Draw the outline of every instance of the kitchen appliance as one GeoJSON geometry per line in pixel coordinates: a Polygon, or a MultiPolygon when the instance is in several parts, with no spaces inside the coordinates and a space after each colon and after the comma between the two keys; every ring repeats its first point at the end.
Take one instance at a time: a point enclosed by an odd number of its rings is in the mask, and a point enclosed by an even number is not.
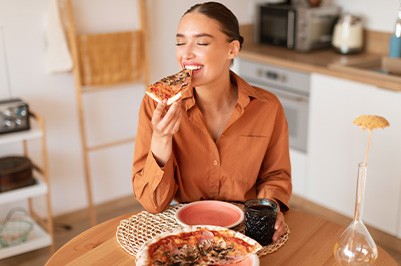
{"type": "Polygon", "coordinates": [[[240,60],[238,68],[238,73],[248,82],[253,85],[271,92],[277,96],[281,103],[284,109],[289,129],[289,137],[290,147],[305,153],[307,152],[308,119],[309,109],[310,74],[298,71],[281,68],[263,63],[242,59],[240,60]]]}
{"type": "Polygon", "coordinates": [[[336,51],[343,54],[352,54],[361,52],[363,48],[363,30],[362,21],[360,17],[355,16],[347,13],[342,15],[338,22],[335,26],[332,40],[332,44],[336,51]]]}
{"type": "Polygon", "coordinates": [[[340,12],[340,8],[336,6],[322,6],[316,7],[281,4],[262,4],[257,6],[256,34],[258,43],[282,46],[304,52],[330,46],[334,26],[338,19],[340,12]]]}
{"type": "Polygon", "coordinates": [[[13,132],[25,130],[29,130],[30,128],[29,113],[29,109],[28,104],[24,102],[18,98],[12,98],[14,99],[0,100],[0,134],[13,132]]]}

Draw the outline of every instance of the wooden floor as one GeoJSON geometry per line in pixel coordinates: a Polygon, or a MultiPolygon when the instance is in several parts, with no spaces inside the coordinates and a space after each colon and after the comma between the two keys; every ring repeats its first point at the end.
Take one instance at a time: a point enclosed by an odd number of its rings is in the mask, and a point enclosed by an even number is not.
{"type": "MultiPolygon", "coordinates": [[[[56,217],[55,218],[55,248],[59,248],[75,236],[84,231],[90,227],[86,210],[83,210],[56,217]]],[[[141,210],[142,208],[132,197],[128,197],[97,206],[97,219],[99,223],[120,215],[141,210]]],[[[327,219],[346,226],[350,223],[350,219],[295,196],[291,199],[291,208],[311,213],[323,217],[327,219]]],[[[0,265],[5,266],[41,266],[45,264],[51,254],[50,248],[44,248],[38,250],[9,258],[0,261],[0,265]]],[[[401,240],[393,237],[380,231],[368,227],[369,231],[372,235],[378,245],[385,249],[401,266],[401,240]]]]}

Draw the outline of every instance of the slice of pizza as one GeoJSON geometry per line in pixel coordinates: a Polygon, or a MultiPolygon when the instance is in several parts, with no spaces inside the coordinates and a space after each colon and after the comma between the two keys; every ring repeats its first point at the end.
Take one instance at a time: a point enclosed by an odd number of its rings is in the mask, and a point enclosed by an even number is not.
{"type": "Polygon", "coordinates": [[[262,246],[254,240],[238,232],[226,228],[215,226],[190,226],[174,232],[164,233],[154,238],[146,244],[138,251],[136,265],[221,265],[234,264],[242,261],[262,248],[262,246]]]}
{"type": "Polygon", "coordinates": [[[173,75],[168,76],[163,78],[155,83],[148,86],[146,92],[151,98],[158,102],[165,100],[167,100],[167,105],[169,105],[176,101],[181,97],[182,93],[190,87],[192,75],[192,70],[184,69],[179,72],[173,75]]]}

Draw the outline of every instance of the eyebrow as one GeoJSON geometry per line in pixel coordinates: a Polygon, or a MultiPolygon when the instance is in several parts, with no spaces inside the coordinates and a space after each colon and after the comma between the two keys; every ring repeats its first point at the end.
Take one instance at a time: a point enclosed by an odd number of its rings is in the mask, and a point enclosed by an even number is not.
{"type": "MultiPolygon", "coordinates": [[[[210,34],[204,33],[199,33],[201,34],[197,34],[193,36],[198,38],[201,37],[207,37],[214,38],[214,36],[210,34]]],[[[186,36],[183,34],[177,33],[176,36],[178,38],[183,38],[186,36]]]]}

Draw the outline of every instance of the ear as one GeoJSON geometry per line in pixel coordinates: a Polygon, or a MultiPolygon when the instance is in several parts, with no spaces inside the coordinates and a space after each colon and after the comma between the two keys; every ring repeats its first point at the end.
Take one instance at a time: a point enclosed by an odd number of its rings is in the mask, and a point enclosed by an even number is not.
{"type": "Polygon", "coordinates": [[[234,59],[238,54],[240,50],[240,44],[238,40],[235,40],[231,42],[230,45],[229,55],[229,59],[234,59]]]}

